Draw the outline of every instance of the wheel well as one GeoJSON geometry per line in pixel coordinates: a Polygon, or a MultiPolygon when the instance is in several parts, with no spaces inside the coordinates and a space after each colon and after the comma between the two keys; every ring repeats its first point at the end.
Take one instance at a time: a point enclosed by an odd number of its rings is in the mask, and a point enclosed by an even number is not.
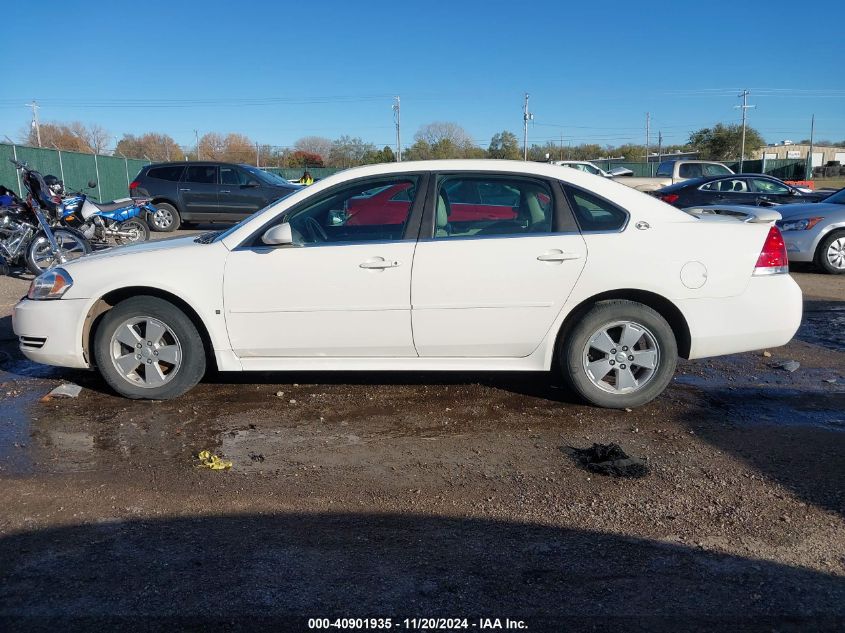
{"type": "Polygon", "coordinates": [[[634,289],[619,289],[598,294],[583,301],[570,311],[559,330],[556,342],[556,349],[566,337],[573,326],[598,302],[612,300],[630,300],[649,306],[660,314],[669,324],[674,334],[677,343],[679,356],[683,358],[688,358],[691,345],[691,337],[688,324],[682,313],[672,302],[658,294],[647,291],[634,289]]]}
{"type": "Polygon", "coordinates": [[[83,350],[89,363],[94,364],[93,343],[97,329],[101,322],[104,314],[123,300],[140,295],[154,296],[170,302],[181,310],[191,319],[202,339],[206,355],[206,362],[209,369],[217,369],[213,347],[206,327],[202,320],[193,308],[182,299],[173,294],[157,288],[140,286],[122,288],[109,292],[98,300],[91,308],[86,316],[83,332],[83,350]]]}
{"type": "Polygon", "coordinates": [[[169,199],[162,197],[154,197],[151,202],[154,206],[160,203],[164,203],[168,204],[172,206],[181,213],[177,204],[173,201],[169,199]]]}

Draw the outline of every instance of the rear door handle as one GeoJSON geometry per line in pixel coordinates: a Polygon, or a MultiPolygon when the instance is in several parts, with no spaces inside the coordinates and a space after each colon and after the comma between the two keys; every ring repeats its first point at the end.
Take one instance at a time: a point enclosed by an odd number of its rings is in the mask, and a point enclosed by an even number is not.
{"type": "Polygon", "coordinates": [[[180,191],[187,192],[191,191],[191,189],[189,188],[180,188],[180,191]]]}
{"type": "Polygon", "coordinates": [[[219,193],[226,194],[231,193],[231,191],[229,190],[221,190],[223,191],[219,191],[219,193]]]}
{"type": "Polygon", "coordinates": [[[535,259],[544,262],[560,262],[582,258],[582,255],[578,253],[565,252],[557,249],[554,249],[540,255],[535,259]]]}
{"type": "Polygon", "coordinates": [[[365,269],[386,269],[400,266],[401,262],[393,260],[386,260],[380,257],[376,257],[360,263],[358,267],[365,269]]]}

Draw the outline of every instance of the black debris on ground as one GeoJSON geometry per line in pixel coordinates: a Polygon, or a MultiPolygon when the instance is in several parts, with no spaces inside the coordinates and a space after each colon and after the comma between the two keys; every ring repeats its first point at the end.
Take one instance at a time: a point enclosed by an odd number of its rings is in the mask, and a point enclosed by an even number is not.
{"type": "Polygon", "coordinates": [[[607,444],[600,444],[594,443],[591,448],[581,449],[566,446],[566,451],[582,466],[592,472],[615,477],[634,478],[643,477],[649,473],[649,468],[642,459],[629,456],[617,443],[607,444]]]}

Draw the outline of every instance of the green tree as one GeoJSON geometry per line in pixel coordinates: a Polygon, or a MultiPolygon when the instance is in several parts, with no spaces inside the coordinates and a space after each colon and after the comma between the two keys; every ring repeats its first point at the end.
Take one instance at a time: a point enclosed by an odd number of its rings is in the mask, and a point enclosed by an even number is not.
{"type": "MultiPolygon", "coordinates": [[[[723,160],[735,158],[739,158],[741,154],[742,138],[742,126],[738,124],[732,124],[726,125],[718,122],[714,127],[701,129],[690,134],[689,144],[694,150],[698,151],[703,159],[716,160],[723,160]]],[[[749,156],[764,146],[766,142],[755,128],[746,127],[745,144],[745,157],[749,156]]]]}
{"type": "Polygon", "coordinates": [[[518,160],[521,156],[519,141],[516,135],[509,131],[503,131],[492,136],[487,152],[488,158],[518,160]]]}

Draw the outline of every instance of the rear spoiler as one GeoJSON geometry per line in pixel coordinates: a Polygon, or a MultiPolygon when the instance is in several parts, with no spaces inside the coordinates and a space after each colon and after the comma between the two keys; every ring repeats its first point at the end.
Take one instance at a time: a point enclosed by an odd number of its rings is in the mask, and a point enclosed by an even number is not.
{"type": "Polygon", "coordinates": [[[782,219],[781,213],[770,208],[745,205],[715,205],[713,206],[692,207],[683,209],[683,211],[695,217],[712,216],[732,217],[743,222],[752,223],[765,223],[770,224],[782,219]]]}

